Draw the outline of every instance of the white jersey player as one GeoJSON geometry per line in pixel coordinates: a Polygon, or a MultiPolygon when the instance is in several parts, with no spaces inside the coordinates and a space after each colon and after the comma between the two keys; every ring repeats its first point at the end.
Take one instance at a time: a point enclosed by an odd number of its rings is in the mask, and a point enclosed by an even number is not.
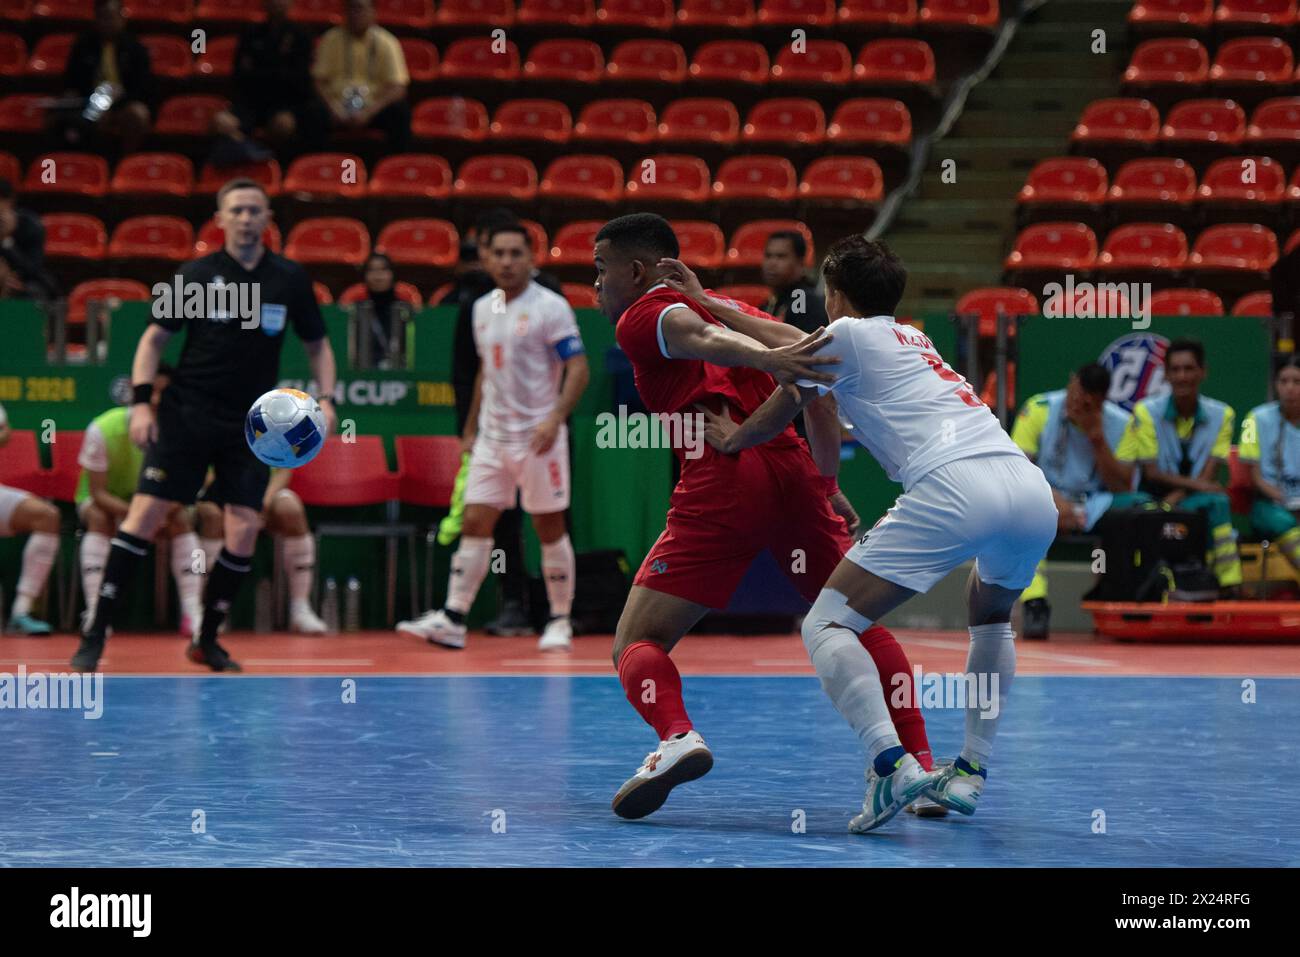
{"type": "MultiPolygon", "coordinates": [[[[985,780],[993,739],[1016,665],[1010,611],[1055,536],[1057,515],[1051,491],[1041,471],[1025,457],[961,376],[951,369],[924,334],[891,318],[907,282],[904,266],[884,245],[854,235],[833,244],[823,264],[829,325],[826,345],[817,354],[837,358],[835,383],[779,390],[742,425],[707,411],[706,439],[723,453],[733,453],[773,438],[819,392],[832,391],[854,434],[905,489],[894,506],[848,551],[803,621],[802,636],[826,693],[857,732],[870,759],[864,807],[849,829],[863,832],[879,826],[922,793],[961,813],[973,814],[985,780]],[[967,668],[993,700],[968,703],[964,747],[952,766],[927,774],[901,746],[891,726],[879,674],[856,636],[915,593],[927,591],[957,566],[973,558],[976,562],[968,584],[970,640],[967,668]]],[[[774,347],[798,340],[804,333],[787,326],[760,322],[718,303],[707,304],[711,313],[732,328],[774,347]]],[[[682,266],[682,290],[700,298],[693,279],[682,266]]]]}
{"type": "MultiPolygon", "coordinates": [[[[16,589],[17,594],[10,612],[7,630],[11,634],[35,636],[50,635],[51,626],[31,615],[32,605],[42,592],[57,556],[60,522],[59,511],[53,504],[25,490],[0,485],[0,537],[27,534],[28,539],[23,551],[21,570],[16,589]]],[[[0,405],[0,446],[6,445],[11,436],[6,413],[0,405]]]]}
{"type": "Polygon", "coordinates": [[[489,569],[495,525],[502,511],[514,507],[517,497],[531,517],[541,545],[542,568],[550,606],[550,618],[538,644],[542,650],[568,650],[573,633],[569,619],[574,589],[575,560],[564,517],[571,498],[566,420],[586,387],[589,372],[574,313],[565,299],[532,280],[532,252],[524,226],[514,224],[496,228],[489,239],[488,270],[498,288],[473,303],[473,336],[481,364],[462,442],[470,453],[461,541],[452,559],[446,603],[415,620],[399,622],[397,629],[446,647],[463,648],[466,640],[465,618],[489,569]]]}

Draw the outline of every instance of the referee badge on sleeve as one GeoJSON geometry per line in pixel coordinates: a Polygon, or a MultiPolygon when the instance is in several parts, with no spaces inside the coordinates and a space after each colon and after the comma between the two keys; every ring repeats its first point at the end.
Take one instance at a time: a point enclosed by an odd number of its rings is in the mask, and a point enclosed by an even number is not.
{"type": "Polygon", "coordinates": [[[273,336],[282,332],[286,324],[287,307],[281,304],[263,303],[261,307],[261,329],[267,336],[273,336]]]}

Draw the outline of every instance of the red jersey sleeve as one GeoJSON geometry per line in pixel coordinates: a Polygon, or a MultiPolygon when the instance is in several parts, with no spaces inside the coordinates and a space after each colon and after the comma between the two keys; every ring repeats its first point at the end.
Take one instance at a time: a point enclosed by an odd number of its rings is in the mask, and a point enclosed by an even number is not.
{"type": "Polygon", "coordinates": [[[640,300],[629,307],[620,318],[615,329],[616,340],[621,348],[635,365],[647,366],[666,361],[661,351],[659,339],[659,316],[664,304],[645,300],[640,300]]]}

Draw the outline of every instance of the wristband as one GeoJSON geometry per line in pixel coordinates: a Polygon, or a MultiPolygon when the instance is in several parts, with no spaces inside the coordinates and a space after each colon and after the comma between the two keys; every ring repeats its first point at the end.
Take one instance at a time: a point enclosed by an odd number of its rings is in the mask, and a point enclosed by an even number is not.
{"type": "Polygon", "coordinates": [[[142,404],[150,404],[152,397],[153,387],[152,383],[145,383],[132,385],[132,405],[142,404]]]}

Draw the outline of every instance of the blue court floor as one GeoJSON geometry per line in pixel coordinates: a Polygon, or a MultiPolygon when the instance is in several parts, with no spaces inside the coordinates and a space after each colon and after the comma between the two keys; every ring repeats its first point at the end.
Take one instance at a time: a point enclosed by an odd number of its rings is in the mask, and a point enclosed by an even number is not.
{"type": "MultiPolygon", "coordinates": [[[[608,810],[611,796],[653,745],[653,735],[629,707],[613,677],[360,677],[354,703],[345,703],[338,677],[109,677],[101,720],[68,711],[0,711],[5,771],[0,776],[0,866],[280,866],[898,866],[1300,866],[1296,769],[1300,762],[1300,679],[1259,679],[1255,704],[1243,704],[1239,679],[1020,677],[1002,722],[988,788],[977,816],[922,821],[903,813],[873,835],[851,836],[844,828],[862,801],[862,761],[855,739],[810,677],[687,678],[687,705],[717,758],[712,774],[675,792],[661,812],[639,822],[620,821],[608,810]]],[[[960,742],[961,712],[927,712],[935,754],[950,757],[960,742]]]]}

